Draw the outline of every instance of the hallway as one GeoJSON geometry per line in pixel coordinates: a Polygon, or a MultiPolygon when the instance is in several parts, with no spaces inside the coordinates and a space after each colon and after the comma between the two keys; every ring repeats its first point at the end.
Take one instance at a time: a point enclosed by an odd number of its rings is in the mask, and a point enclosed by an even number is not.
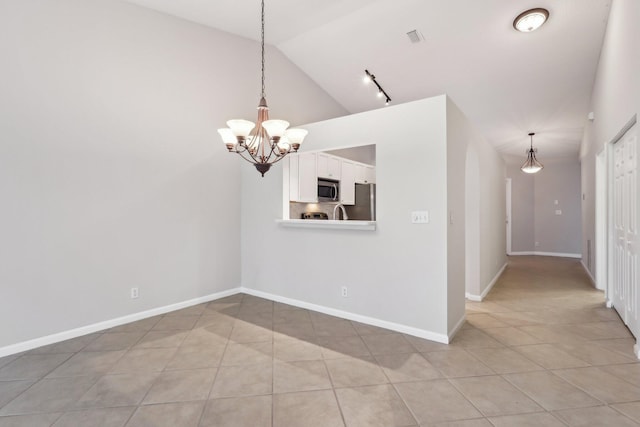
{"type": "Polygon", "coordinates": [[[507,269],[484,303],[467,302],[468,321],[449,346],[247,295],[239,294],[0,359],[0,427],[99,426],[119,427],[206,426],[324,427],[455,426],[461,427],[568,426],[640,426],[640,365],[632,352],[633,339],[614,311],[604,307],[603,294],[593,289],[578,260],[540,257],[512,257],[507,269]]]}

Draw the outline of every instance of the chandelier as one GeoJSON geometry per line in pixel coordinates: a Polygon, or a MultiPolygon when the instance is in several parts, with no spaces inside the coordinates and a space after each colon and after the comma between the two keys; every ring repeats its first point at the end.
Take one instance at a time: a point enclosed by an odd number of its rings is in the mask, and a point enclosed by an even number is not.
{"type": "Polygon", "coordinates": [[[258,117],[256,125],[251,121],[240,119],[226,121],[228,128],[217,129],[229,152],[237,153],[245,160],[253,164],[262,176],[270,169],[271,165],[281,160],[291,152],[297,152],[308,131],[301,129],[288,129],[289,122],[282,120],[269,120],[268,109],[265,92],[265,56],[264,33],[265,21],[264,0],[261,1],[261,96],[258,107],[258,117]]]}
{"type": "Polygon", "coordinates": [[[538,172],[543,169],[544,166],[537,160],[536,155],[537,149],[534,150],[532,146],[532,140],[535,133],[528,133],[531,139],[531,143],[530,148],[527,152],[527,158],[521,167],[522,171],[529,174],[533,174],[538,172]]]}

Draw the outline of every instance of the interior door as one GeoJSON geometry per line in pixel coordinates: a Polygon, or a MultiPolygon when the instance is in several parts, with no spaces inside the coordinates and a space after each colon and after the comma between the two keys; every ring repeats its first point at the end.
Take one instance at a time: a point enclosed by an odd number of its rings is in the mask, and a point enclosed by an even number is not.
{"type": "Polygon", "coordinates": [[[613,197],[613,227],[614,237],[613,260],[613,284],[612,303],[625,323],[636,337],[640,337],[640,323],[638,309],[640,302],[640,296],[638,278],[638,248],[639,244],[638,221],[638,192],[640,188],[638,184],[637,137],[637,125],[633,125],[614,146],[613,197]]]}

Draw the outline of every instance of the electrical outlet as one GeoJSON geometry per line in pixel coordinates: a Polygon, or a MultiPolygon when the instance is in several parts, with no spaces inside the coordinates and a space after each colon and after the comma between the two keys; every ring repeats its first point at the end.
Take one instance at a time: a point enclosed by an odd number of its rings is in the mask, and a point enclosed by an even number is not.
{"type": "Polygon", "coordinates": [[[429,221],[429,215],[428,211],[413,211],[411,214],[411,222],[415,224],[420,223],[428,223],[429,221]]]}
{"type": "Polygon", "coordinates": [[[139,297],[139,289],[136,287],[132,288],[131,287],[130,294],[131,299],[135,299],[139,297]]]}
{"type": "Polygon", "coordinates": [[[555,210],[555,214],[558,215],[562,215],[562,210],[558,209],[559,210],[555,210]]]}
{"type": "Polygon", "coordinates": [[[346,286],[342,286],[341,291],[341,296],[344,297],[348,297],[348,288],[346,286]]]}

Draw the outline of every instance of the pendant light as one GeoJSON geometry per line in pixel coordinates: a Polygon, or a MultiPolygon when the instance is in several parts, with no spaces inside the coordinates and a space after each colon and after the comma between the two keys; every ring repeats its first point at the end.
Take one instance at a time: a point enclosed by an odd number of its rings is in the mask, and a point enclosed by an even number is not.
{"type": "Polygon", "coordinates": [[[271,165],[281,160],[291,152],[297,152],[308,131],[301,129],[288,129],[289,122],[282,120],[269,120],[268,109],[265,92],[265,62],[264,29],[265,25],[264,0],[261,1],[261,96],[258,107],[258,119],[256,124],[248,120],[238,119],[226,121],[229,128],[217,129],[229,152],[237,153],[245,160],[253,164],[262,176],[270,169],[271,165]]]}
{"type": "Polygon", "coordinates": [[[527,152],[527,158],[521,167],[522,172],[530,174],[536,173],[543,169],[544,166],[537,160],[536,155],[537,149],[533,150],[532,141],[534,134],[533,132],[528,134],[530,137],[531,142],[530,144],[530,148],[527,152]]]}

